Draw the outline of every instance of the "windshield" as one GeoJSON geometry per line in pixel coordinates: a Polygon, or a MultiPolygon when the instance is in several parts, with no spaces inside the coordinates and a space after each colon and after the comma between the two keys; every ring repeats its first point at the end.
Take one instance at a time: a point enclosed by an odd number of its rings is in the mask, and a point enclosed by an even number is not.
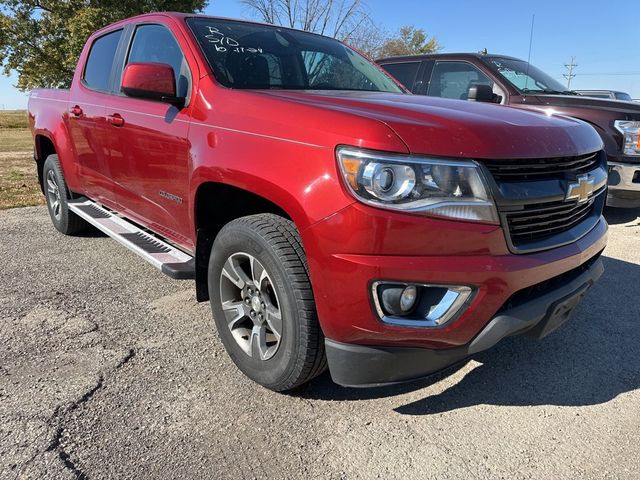
{"type": "Polygon", "coordinates": [[[487,60],[490,66],[501,75],[522,93],[574,93],[568,91],[562,84],[534,66],[522,60],[496,57],[489,57],[487,60]]]}
{"type": "Polygon", "coordinates": [[[626,93],[621,92],[617,92],[615,93],[615,97],[617,100],[628,101],[632,101],[632,99],[630,95],[626,93]]]}
{"type": "Polygon", "coordinates": [[[196,17],[187,20],[212,69],[217,80],[226,87],[244,89],[289,89],[378,91],[402,93],[402,89],[390,78],[368,60],[336,40],[308,33],[271,26],[208,18],[196,17]]]}

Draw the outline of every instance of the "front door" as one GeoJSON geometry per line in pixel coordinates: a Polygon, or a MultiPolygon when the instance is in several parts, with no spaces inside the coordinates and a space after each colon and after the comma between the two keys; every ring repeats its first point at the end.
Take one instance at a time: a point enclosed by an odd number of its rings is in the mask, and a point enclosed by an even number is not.
{"type": "Polygon", "coordinates": [[[189,68],[181,49],[173,35],[165,26],[158,24],[142,24],[135,27],[125,63],[164,63],[172,66],[176,75],[177,94],[187,98],[187,107],[179,109],[167,103],[116,95],[109,97],[106,106],[107,122],[111,131],[110,151],[108,160],[120,209],[123,214],[185,248],[192,249],[189,221],[190,216],[189,193],[190,153],[188,104],[192,78],[189,68]]]}

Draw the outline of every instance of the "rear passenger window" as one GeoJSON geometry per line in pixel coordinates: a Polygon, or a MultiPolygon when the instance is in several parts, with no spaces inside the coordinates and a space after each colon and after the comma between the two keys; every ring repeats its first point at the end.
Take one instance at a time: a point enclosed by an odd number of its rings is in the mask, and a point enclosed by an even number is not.
{"type": "Polygon", "coordinates": [[[420,66],[420,62],[408,62],[404,63],[393,63],[382,65],[383,68],[408,89],[411,90],[413,86],[416,75],[420,66]]]}
{"type": "Polygon", "coordinates": [[[102,91],[109,91],[110,80],[115,54],[122,34],[122,30],[118,30],[100,37],[93,42],[86,64],[84,74],[84,81],[87,86],[92,89],[102,91]]]}
{"type": "Polygon", "coordinates": [[[127,62],[127,63],[157,63],[168,64],[173,68],[176,79],[177,95],[179,97],[187,98],[189,92],[190,74],[186,60],[179,45],[168,29],[161,25],[142,25],[137,27],[127,62]]]}

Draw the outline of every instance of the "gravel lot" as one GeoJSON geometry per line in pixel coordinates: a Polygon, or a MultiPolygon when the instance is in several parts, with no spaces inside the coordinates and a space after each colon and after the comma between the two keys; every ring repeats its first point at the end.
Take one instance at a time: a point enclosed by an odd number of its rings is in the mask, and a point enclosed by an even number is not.
{"type": "Polygon", "coordinates": [[[421,383],[374,390],[343,389],[332,384],[326,373],[294,396],[273,393],[244,379],[227,357],[215,332],[208,304],[196,304],[192,283],[170,280],[105,236],[66,238],[54,231],[44,207],[0,211],[0,478],[440,478],[640,478],[640,211],[609,212],[610,244],[605,253],[606,273],[572,321],[540,343],[523,338],[511,338],[455,371],[421,383]]]}

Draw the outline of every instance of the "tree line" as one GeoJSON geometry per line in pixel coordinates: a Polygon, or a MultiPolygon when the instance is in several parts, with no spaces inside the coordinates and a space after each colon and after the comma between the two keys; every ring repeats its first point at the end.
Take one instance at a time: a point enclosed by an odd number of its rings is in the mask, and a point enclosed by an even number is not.
{"type": "MultiPolygon", "coordinates": [[[[0,4],[0,63],[6,76],[17,72],[17,89],[24,91],[39,88],[64,88],[70,85],[77,60],[89,35],[106,25],[138,14],[160,11],[202,12],[208,4],[208,0],[2,0],[0,4]]],[[[392,33],[385,30],[376,20],[363,0],[240,0],[249,17],[271,24],[294,28],[337,38],[373,58],[436,52],[441,48],[437,39],[428,35],[423,29],[408,25],[392,33]]]]}

